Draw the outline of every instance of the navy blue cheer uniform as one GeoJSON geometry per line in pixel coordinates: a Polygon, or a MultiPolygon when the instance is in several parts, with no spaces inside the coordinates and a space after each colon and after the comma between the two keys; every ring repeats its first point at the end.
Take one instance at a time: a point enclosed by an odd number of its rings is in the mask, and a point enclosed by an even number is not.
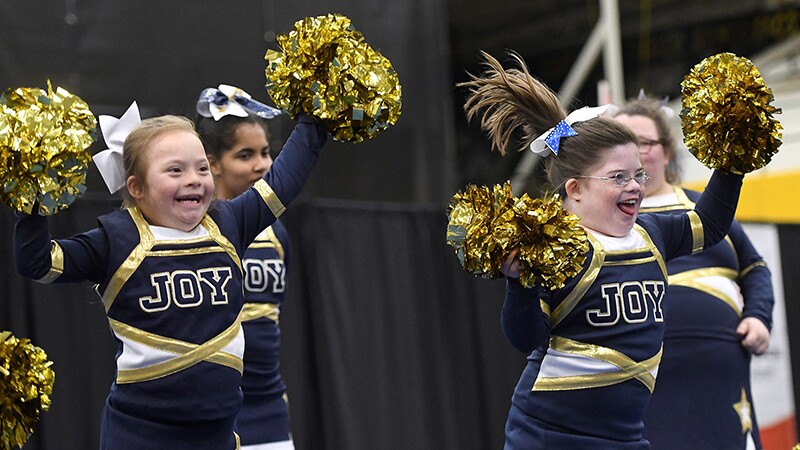
{"type": "Polygon", "coordinates": [[[295,448],[291,442],[286,387],[279,372],[280,329],[279,324],[280,307],[283,303],[290,257],[290,245],[288,233],[282,223],[278,221],[262,232],[247,250],[243,259],[245,299],[242,321],[246,343],[244,355],[244,369],[242,383],[244,401],[237,419],[238,430],[243,448],[264,448],[260,444],[282,442],[281,448],[295,448]]]}
{"type": "Polygon", "coordinates": [[[631,231],[625,237],[611,237],[587,230],[590,248],[581,272],[567,281],[563,288],[552,291],[540,288],[526,289],[516,279],[509,279],[501,318],[504,334],[516,348],[531,355],[515,390],[507,423],[505,449],[644,450],[651,448],[643,436],[643,419],[647,402],[654,387],[661,357],[664,323],[663,298],[667,283],[666,260],[700,251],[722,240],[733,219],[742,177],[715,172],[695,210],[681,215],[641,215],[631,231]]]}
{"type": "Polygon", "coordinates": [[[104,409],[101,426],[101,449],[126,450],[238,449],[238,436],[234,433],[235,419],[242,403],[241,380],[244,338],[240,321],[244,303],[242,255],[259,233],[276,220],[290,201],[296,197],[308,177],[327,136],[324,130],[303,115],[270,171],[255,186],[234,200],[217,202],[192,232],[149,225],[136,207],[120,210],[99,218],[99,228],[68,238],[51,241],[45,216],[18,214],[14,245],[17,268],[22,275],[44,283],[90,281],[97,284],[113,334],[118,344],[116,376],[104,409]]]}
{"type": "MultiPolygon", "coordinates": [[[[750,442],[753,448],[761,448],[750,392],[750,354],[741,344],[741,338],[735,331],[743,317],[755,317],[771,327],[771,314],[774,301],[770,271],[738,223],[734,221],[724,241],[698,254],[674,259],[667,264],[669,275],[669,288],[666,296],[664,350],[657,384],[645,416],[645,435],[654,450],[669,450],[678,448],[712,450],[745,450],[750,442]]],[[[693,209],[700,194],[676,187],[673,193],[646,198],[641,211],[665,214],[681,214],[693,209]]]]}

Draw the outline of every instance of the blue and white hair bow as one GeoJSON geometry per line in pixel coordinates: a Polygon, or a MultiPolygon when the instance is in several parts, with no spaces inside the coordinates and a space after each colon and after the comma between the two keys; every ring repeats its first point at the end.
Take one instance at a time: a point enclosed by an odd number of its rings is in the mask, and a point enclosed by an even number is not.
{"type": "Polygon", "coordinates": [[[112,116],[104,115],[99,115],[99,123],[104,140],[108,148],[94,155],[93,159],[99,171],[109,190],[112,194],[121,189],[126,183],[123,162],[123,145],[130,132],[139,125],[141,121],[138,107],[135,100],[123,115],[118,119],[112,116]]]}
{"type": "Polygon", "coordinates": [[[601,115],[609,108],[609,105],[596,107],[584,107],[571,112],[565,119],[561,121],[554,127],[548,130],[533,141],[530,145],[530,150],[545,158],[551,152],[558,156],[561,138],[578,135],[571,126],[572,124],[592,119],[601,115]]]}
{"type": "Polygon", "coordinates": [[[284,111],[269,106],[252,99],[250,95],[241,89],[230,85],[221,84],[218,88],[207,88],[202,91],[197,102],[196,109],[201,116],[208,118],[212,118],[216,121],[225,116],[230,115],[241,117],[247,117],[248,111],[256,115],[265,119],[271,119],[284,113],[284,111]]]}

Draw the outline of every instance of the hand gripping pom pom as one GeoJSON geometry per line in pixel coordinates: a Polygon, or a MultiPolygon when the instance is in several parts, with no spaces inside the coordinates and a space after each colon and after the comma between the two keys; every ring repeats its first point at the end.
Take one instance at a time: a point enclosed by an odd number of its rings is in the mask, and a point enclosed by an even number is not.
{"type": "Polygon", "coordinates": [[[0,332],[0,450],[6,450],[22,447],[33,432],[34,425],[38,421],[40,413],[49,409],[55,376],[54,372],[50,367],[52,363],[42,349],[34,346],[26,339],[16,339],[9,331],[0,332]]]}
{"type": "Polygon", "coordinates": [[[491,279],[501,277],[500,268],[511,251],[518,247],[520,251],[520,282],[528,288],[538,284],[549,289],[563,288],[566,279],[579,274],[588,251],[588,244],[585,230],[578,225],[580,219],[562,210],[560,198],[556,195],[546,199],[533,199],[524,194],[520,199],[512,196],[510,183],[492,188],[470,185],[465,190],[454,195],[448,208],[447,243],[453,247],[464,270],[480,277],[491,279]]]}
{"type": "Polygon", "coordinates": [[[86,176],[91,158],[87,149],[94,140],[96,119],[85,102],[60,87],[54,92],[48,82],[48,91],[37,88],[20,88],[7,90],[0,98],[0,181],[2,185],[0,192],[0,201],[18,211],[30,214],[36,204],[40,214],[51,215],[67,207],[86,190],[86,176]]]}
{"type": "Polygon", "coordinates": [[[771,89],[767,86],[757,69],[748,59],[729,53],[722,53],[704,59],[692,69],[682,82],[682,102],[681,121],[686,145],[698,160],[709,168],[740,174],[749,173],[768,164],[781,145],[781,124],[771,116],[782,111],[769,103],[774,100],[771,89]]]}
{"type": "Polygon", "coordinates": [[[340,15],[331,15],[306,18],[295,23],[294,30],[287,35],[279,35],[276,39],[283,52],[267,51],[266,88],[273,101],[278,107],[287,111],[294,118],[302,111],[320,122],[336,140],[356,143],[370,139],[397,122],[401,113],[401,88],[398,77],[389,60],[365,43],[362,34],[353,28],[349,19],[340,15]]]}

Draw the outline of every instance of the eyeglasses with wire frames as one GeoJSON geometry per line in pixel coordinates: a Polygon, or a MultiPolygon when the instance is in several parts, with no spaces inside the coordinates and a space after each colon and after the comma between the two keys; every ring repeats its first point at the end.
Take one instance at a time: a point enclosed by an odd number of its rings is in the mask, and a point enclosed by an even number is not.
{"type": "Polygon", "coordinates": [[[579,175],[574,178],[583,178],[604,180],[609,181],[613,181],[618,187],[624,187],[628,185],[631,180],[635,180],[639,185],[643,186],[651,177],[643,170],[639,170],[632,176],[628,176],[626,172],[618,172],[611,176],[591,176],[579,175]]]}
{"type": "Polygon", "coordinates": [[[659,145],[664,143],[660,140],[656,140],[645,138],[640,137],[638,140],[638,146],[640,153],[648,153],[652,150],[654,146],[659,145]]]}

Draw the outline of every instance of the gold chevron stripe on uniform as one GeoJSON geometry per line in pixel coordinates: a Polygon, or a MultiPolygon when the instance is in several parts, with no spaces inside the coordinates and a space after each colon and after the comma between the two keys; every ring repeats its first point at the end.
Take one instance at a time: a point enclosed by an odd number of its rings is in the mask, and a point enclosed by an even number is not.
{"type": "Polygon", "coordinates": [[[110,326],[116,335],[149,347],[176,354],[175,358],[146,367],[134,369],[118,370],[116,383],[121,384],[147,381],[164,377],[186,369],[202,361],[214,363],[232,368],[243,373],[243,364],[241,358],[221,350],[234,340],[240,331],[241,323],[241,312],[234,322],[226,329],[218,335],[202,344],[196,344],[162,336],[139,329],[113,319],[109,318],[110,326]]]}
{"type": "Polygon", "coordinates": [[[731,280],[736,280],[738,273],[732,269],[720,267],[709,267],[690,270],[669,276],[669,285],[673,286],[682,286],[698,290],[719,299],[724,302],[729,306],[741,317],[741,310],[736,301],[724,292],[720,290],[696,280],[697,278],[714,276],[721,277],[731,280]]]}
{"type": "Polygon", "coordinates": [[[63,273],[64,267],[64,257],[62,247],[55,241],[51,241],[51,249],[50,253],[51,259],[51,266],[47,274],[35,281],[42,284],[47,284],[51,283],[59,277],[63,273]]]}
{"type": "MultiPolygon", "coordinates": [[[[109,311],[116,297],[124,285],[147,256],[174,256],[216,252],[221,252],[217,247],[205,247],[183,250],[164,250],[152,251],[156,241],[146,221],[138,208],[132,206],[128,211],[139,233],[139,243],[115,272],[102,295],[102,299],[106,312],[109,311]]],[[[202,242],[210,240],[214,241],[224,252],[228,254],[242,272],[241,261],[232,243],[222,234],[214,221],[206,214],[200,223],[210,235],[206,237],[186,240],[168,240],[158,241],[159,244],[189,244],[202,242]]]]}
{"type": "Polygon", "coordinates": [[[255,183],[254,188],[258,191],[262,198],[276,218],[280,216],[285,211],[285,207],[274,191],[265,180],[261,179],[255,183]]]}
{"type": "Polygon", "coordinates": [[[605,251],[603,247],[597,239],[590,232],[586,234],[594,250],[591,260],[587,269],[575,287],[559,305],[550,313],[550,329],[554,327],[569,314],[580,301],[596,279],[604,263],[605,251]]]}
{"type": "Polygon", "coordinates": [[[245,303],[242,312],[242,322],[253,320],[263,317],[265,317],[273,321],[277,324],[279,323],[280,308],[279,305],[270,303],[245,303]]]}
{"type": "Polygon", "coordinates": [[[643,361],[637,362],[620,352],[613,349],[592,344],[584,343],[563,337],[553,336],[550,340],[550,348],[557,351],[592,358],[609,363],[621,369],[620,371],[558,377],[537,378],[531,391],[556,391],[595,388],[617,384],[632,379],[636,379],[641,382],[652,392],[655,385],[655,378],[651,372],[657,368],[661,359],[663,348],[654,356],[643,361]]]}
{"type": "Polygon", "coordinates": [[[658,263],[665,278],[667,277],[668,272],[663,258],[647,232],[640,226],[635,223],[634,228],[642,237],[645,242],[645,246],[637,249],[621,251],[607,251],[599,240],[589,232],[587,236],[593,249],[592,259],[583,275],[574,288],[560,304],[550,313],[550,328],[552,329],[570,313],[580,301],[596,279],[600,270],[604,266],[613,266],[642,264],[654,261],[658,263]],[[613,261],[606,260],[606,256],[611,256],[629,254],[635,252],[650,252],[651,256],[629,260],[613,261]]]}
{"type": "Polygon", "coordinates": [[[253,243],[247,248],[274,248],[277,252],[280,259],[285,259],[285,254],[284,249],[272,226],[268,226],[262,233],[266,237],[262,238],[260,234],[253,243]]]}

